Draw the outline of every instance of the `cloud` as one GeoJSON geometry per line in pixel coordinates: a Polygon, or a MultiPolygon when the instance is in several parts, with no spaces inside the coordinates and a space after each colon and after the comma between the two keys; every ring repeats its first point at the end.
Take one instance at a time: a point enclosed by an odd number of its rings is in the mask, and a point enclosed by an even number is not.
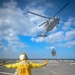
{"type": "Polygon", "coordinates": [[[7,36],[5,37],[5,41],[7,41],[7,46],[5,42],[4,51],[7,51],[12,52],[17,51],[21,49],[21,50],[27,48],[28,46],[28,45],[20,41],[20,39],[16,36],[9,36],[11,37],[7,36]]]}
{"type": "Polygon", "coordinates": [[[69,41],[64,44],[62,43],[58,44],[59,47],[69,47],[67,48],[75,47],[75,40],[71,41],[69,41]]]}
{"type": "Polygon", "coordinates": [[[46,50],[50,50],[55,48],[55,46],[50,46],[52,47],[45,47],[46,50]]]}
{"type": "Polygon", "coordinates": [[[66,40],[70,40],[74,38],[75,38],[75,29],[72,30],[68,31],[65,33],[66,38],[64,39],[66,40]]]}
{"type": "Polygon", "coordinates": [[[2,45],[0,41],[1,46],[0,47],[4,46],[2,47],[4,47],[4,51],[8,50],[15,51],[19,48],[24,48],[28,47],[28,45],[20,41],[19,37],[17,36],[20,35],[28,35],[28,32],[29,32],[28,29],[31,25],[29,23],[29,26],[27,26],[29,22],[28,23],[28,19],[25,23],[26,17],[23,13],[23,9],[22,11],[18,6],[17,8],[17,2],[16,2],[12,0],[9,1],[11,2],[3,3],[3,7],[0,7],[0,36],[1,34],[0,39],[4,39],[5,40],[1,42],[3,43],[2,45]],[[8,43],[5,42],[6,40],[7,42],[8,43]],[[27,21],[27,25],[26,23],[27,21]],[[27,32],[25,32],[26,30],[27,32]]]}
{"type": "Polygon", "coordinates": [[[0,48],[3,48],[3,46],[0,46],[0,48]]]}
{"type": "Polygon", "coordinates": [[[7,2],[3,3],[3,7],[6,7],[11,9],[15,9],[16,6],[17,8],[17,2],[13,1],[15,0],[10,0],[10,2],[5,3],[7,2]]]}
{"type": "Polygon", "coordinates": [[[60,31],[56,33],[53,33],[49,35],[45,38],[41,37],[35,38],[30,39],[33,41],[40,42],[46,41],[44,42],[50,43],[55,42],[59,42],[63,40],[64,39],[64,35],[63,31],[60,31]]]}
{"type": "Polygon", "coordinates": [[[31,40],[34,41],[39,42],[43,42],[44,40],[44,38],[43,37],[33,38],[32,36],[31,40]]]}
{"type": "Polygon", "coordinates": [[[64,38],[64,32],[63,31],[59,31],[55,33],[49,35],[47,39],[46,37],[46,41],[49,42],[59,42],[63,40],[64,38]]]}
{"type": "Polygon", "coordinates": [[[54,8],[54,3],[53,3],[49,1],[43,0],[39,0],[35,1],[37,0],[33,0],[30,2],[28,2],[27,6],[28,4],[27,9],[34,9],[32,8],[41,10],[42,8],[42,10],[45,9],[49,9],[47,8],[52,9],[54,8]],[[29,8],[30,6],[31,8],[29,8]]]}
{"type": "Polygon", "coordinates": [[[64,30],[69,30],[74,23],[74,20],[75,18],[71,17],[70,17],[67,22],[65,22],[63,27],[61,28],[64,30]]]}
{"type": "MultiPolygon", "coordinates": [[[[41,37],[43,38],[40,37],[36,38],[31,38],[32,41],[39,42],[44,42],[52,44],[52,43],[56,46],[60,46],[60,47],[64,46],[67,47],[65,46],[69,47],[71,45],[72,48],[74,46],[74,42],[72,41],[73,42],[69,42],[70,40],[74,40],[75,36],[75,29],[71,29],[70,31],[66,31],[64,34],[64,31],[60,31],[53,33],[49,35],[45,38],[41,37]],[[65,42],[62,44],[60,43],[65,42]],[[57,45],[57,43],[58,43],[58,44],[57,45]],[[65,45],[65,43],[66,43],[66,44],[65,45]]],[[[46,47],[46,49],[51,49],[51,47],[46,47]]]]}
{"type": "MultiPolygon", "coordinates": [[[[46,16],[44,12],[48,9],[46,7],[44,8],[43,6],[39,6],[37,5],[40,1],[37,3],[38,2],[34,2],[30,4],[30,2],[27,6],[26,5],[24,10],[19,7],[18,8],[18,3],[16,1],[12,0],[11,0],[8,2],[3,3],[3,5],[4,6],[0,7],[0,36],[1,34],[0,38],[4,39],[7,43],[4,44],[4,50],[7,51],[7,50],[11,51],[9,50],[14,51],[12,50],[16,51],[18,47],[19,48],[24,48],[28,47],[28,45],[20,41],[19,37],[17,36],[32,36],[37,35],[38,31],[39,32],[41,31],[39,30],[44,31],[45,27],[44,29],[44,26],[38,27],[38,25],[42,23],[42,22],[46,20],[47,19],[44,19],[40,17],[33,15],[30,14],[25,11],[30,10],[31,10],[36,13],[41,14],[46,16]]],[[[41,42],[42,40],[43,42],[43,39],[39,38],[41,42]]],[[[52,4],[50,7],[53,7],[52,4]]],[[[35,40],[33,37],[32,40],[35,40]]],[[[38,38],[37,41],[38,42],[39,42],[38,38]]],[[[49,7],[49,5],[47,6],[49,7]]]]}
{"type": "Polygon", "coordinates": [[[75,45],[75,41],[72,41],[68,42],[64,45],[70,47],[74,47],[75,45]]]}
{"type": "Polygon", "coordinates": [[[75,26],[75,21],[74,19],[73,26],[75,26]]]}

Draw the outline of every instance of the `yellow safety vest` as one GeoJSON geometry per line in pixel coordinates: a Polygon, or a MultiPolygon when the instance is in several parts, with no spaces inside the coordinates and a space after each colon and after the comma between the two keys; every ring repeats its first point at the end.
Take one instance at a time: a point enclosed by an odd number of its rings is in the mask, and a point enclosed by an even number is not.
{"type": "Polygon", "coordinates": [[[45,66],[44,62],[43,64],[40,64],[31,62],[23,61],[22,62],[13,64],[8,64],[4,65],[4,67],[9,68],[17,68],[18,70],[18,75],[31,75],[31,68],[39,68],[45,66]]]}
{"type": "Polygon", "coordinates": [[[31,75],[31,67],[29,63],[30,62],[21,62],[20,64],[19,62],[18,69],[18,75],[31,75]]]}

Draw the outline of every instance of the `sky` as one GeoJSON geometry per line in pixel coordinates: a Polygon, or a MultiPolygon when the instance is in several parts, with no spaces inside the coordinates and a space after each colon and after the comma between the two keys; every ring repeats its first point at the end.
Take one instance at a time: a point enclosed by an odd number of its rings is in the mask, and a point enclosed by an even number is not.
{"type": "Polygon", "coordinates": [[[75,59],[75,0],[0,0],[0,59],[3,58],[10,58],[14,59],[15,58],[19,58],[19,55],[22,53],[26,53],[29,59],[33,59],[31,58],[38,59],[57,59],[55,58],[64,59],[75,59]],[[56,26],[53,30],[47,33],[47,37],[43,38],[44,37],[38,37],[38,34],[44,33],[45,31],[45,26],[38,27],[41,23],[45,22],[47,19],[31,14],[27,12],[28,10],[36,13],[42,15],[46,16],[51,18],[54,14],[60,10],[68,1],[69,3],[70,4],[61,11],[61,12],[56,15],[56,17],[60,17],[60,22],[57,29],[56,26]],[[56,50],[56,56],[53,56],[52,57],[51,52],[53,48],[56,50]]]}

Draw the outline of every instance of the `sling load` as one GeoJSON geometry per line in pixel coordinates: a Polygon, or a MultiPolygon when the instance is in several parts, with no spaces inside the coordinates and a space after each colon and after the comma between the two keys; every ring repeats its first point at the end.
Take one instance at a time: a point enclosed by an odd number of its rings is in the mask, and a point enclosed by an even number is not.
{"type": "Polygon", "coordinates": [[[51,56],[55,56],[56,54],[56,52],[54,48],[53,47],[51,54],[53,55],[51,56]]]}

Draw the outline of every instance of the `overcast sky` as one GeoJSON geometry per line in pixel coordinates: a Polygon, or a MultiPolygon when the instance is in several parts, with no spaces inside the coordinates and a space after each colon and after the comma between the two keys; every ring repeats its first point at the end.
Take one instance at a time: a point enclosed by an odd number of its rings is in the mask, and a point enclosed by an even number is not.
{"type": "Polygon", "coordinates": [[[50,59],[59,58],[64,58],[75,59],[75,0],[0,0],[0,58],[18,58],[20,53],[25,53],[27,54],[29,58],[52,58],[50,59]],[[40,37],[37,36],[37,35],[42,33],[45,32],[45,26],[38,27],[40,24],[47,20],[41,17],[34,15],[31,14],[26,11],[29,10],[38,14],[43,15],[49,17],[51,17],[63,7],[68,1],[69,3],[69,5],[63,9],[60,13],[55,16],[60,17],[60,21],[61,20],[58,26],[58,28],[55,27],[53,30],[48,33],[46,38],[40,37]],[[53,57],[51,54],[52,49],[53,47],[56,51],[57,55],[53,57]]]}

